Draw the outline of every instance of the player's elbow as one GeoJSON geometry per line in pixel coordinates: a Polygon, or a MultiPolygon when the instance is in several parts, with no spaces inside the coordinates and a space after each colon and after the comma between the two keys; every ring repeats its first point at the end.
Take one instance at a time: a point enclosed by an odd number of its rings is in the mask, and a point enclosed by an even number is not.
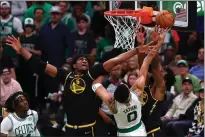
{"type": "Polygon", "coordinates": [[[103,63],[103,65],[104,69],[108,72],[110,72],[112,68],[116,65],[117,65],[117,58],[116,57],[111,59],[110,59],[107,61],[103,63]]]}

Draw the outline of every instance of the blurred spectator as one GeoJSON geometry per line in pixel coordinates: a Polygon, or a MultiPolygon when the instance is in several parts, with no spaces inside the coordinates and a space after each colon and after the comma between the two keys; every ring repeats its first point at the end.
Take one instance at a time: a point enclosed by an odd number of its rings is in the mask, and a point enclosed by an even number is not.
{"type": "Polygon", "coordinates": [[[20,19],[21,20],[22,20],[24,13],[27,9],[27,6],[26,1],[12,1],[11,4],[12,8],[11,6],[11,14],[16,17],[20,19]]]}
{"type": "Polygon", "coordinates": [[[11,69],[4,67],[6,68],[2,68],[1,71],[0,75],[1,73],[0,81],[1,79],[0,84],[0,90],[1,88],[0,93],[1,93],[0,96],[0,106],[4,107],[5,103],[5,102],[11,94],[15,93],[16,92],[22,91],[22,89],[20,85],[17,81],[13,79],[11,73],[11,69]]]}
{"type": "Polygon", "coordinates": [[[135,71],[134,71],[130,73],[129,74],[127,78],[127,83],[130,88],[133,86],[138,77],[138,73],[135,71]]]}
{"type": "Polygon", "coordinates": [[[172,62],[168,64],[168,67],[173,71],[175,75],[178,75],[179,73],[178,69],[179,70],[177,67],[177,62],[180,60],[182,60],[182,56],[178,54],[178,55],[175,56],[174,60],[172,60],[172,62]]]}
{"type": "Polygon", "coordinates": [[[108,52],[112,51],[112,50],[114,46],[115,40],[115,36],[114,32],[115,34],[113,27],[109,24],[107,25],[106,26],[104,32],[105,33],[105,37],[102,38],[99,42],[97,46],[96,53],[96,62],[101,62],[102,60],[103,55],[108,52]]]}
{"type": "Polygon", "coordinates": [[[77,17],[84,15],[86,16],[88,20],[88,24],[90,25],[91,24],[91,20],[89,16],[88,15],[84,13],[84,11],[83,7],[82,2],[71,1],[73,2],[71,2],[72,10],[72,11],[70,15],[69,15],[70,17],[68,21],[69,23],[69,28],[71,28],[71,31],[77,31],[77,23],[76,21],[77,17]]]}
{"type": "Polygon", "coordinates": [[[82,16],[77,17],[77,24],[78,30],[72,33],[72,37],[74,41],[75,45],[74,46],[74,51],[73,56],[80,54],[90,54],[91,58],[92,57],[95,55],[96,49],[96,45],[95,40],[93,36],[88,30],[87,28],[88,24],[88,20],[86,16],[82,15],[82,16]]]}
{"type": "Polygon", "coordinates": [[[13,80],[14,79],[16,79],[16,75],[14,65],[11,59],[12,58],[8,56],[4,56],[2,55],[3,51],[2,41],[0,39],[0,69],[4,68],[5,67],[12,69],[11,70],[13,80]]]}
{"type": "Polygon", "coordinates": [[[70,7],[70,3],[67,1],[60,1],[57,3],[57,7],[58,5],[61,9],[62,14],[62,18],[61,21],[67,26],[68,26],[71,31],[74,31],[75,25],[74,27],[74,22],[69,18],[71,18],[71,14],[69,13],[68,12],[68,8],[70,7]]]}
{"type": "Polygon", "coordinates": [[[170,64],[173,60],[174,62],[175,53],[174,48],[172,46],[168,46],[166,50],[165,48],[164,55],[164,59],[163,64],[166,65],[170,64]]]}
{"type": "Polygon", "coordinates": [[[190,60],[195,61],[195,60],[197,56],[198,51],[200,47],[203,47],[203,45],[200,41],[198,37],[200,36],[195,32],[190,32],[192,33],[186,32],[178,32],[179,35],[181,40],[180,39],[179,46],[179,52],[177,52],[183,56],[187,57],[187,60],[190,60]]]}
{"type": "MultiPolygon", "coordinates": [[[[66,55],[65,57],[67,47],[70,57],[72,54],[73,43],[73,39],[71,39],[70,31],[68,27],[60,21],[61,19],[61,11],[60,7],[56,6],[53,6],[50,11],[51,15],[51,21],[43,26],[42,27],[39,34],[38,41],[39,46],[42,50],[42,56],[41,56],[43,61],[48,62],[53,65],[60,68],[61,67],[62,67],[66,60],[66,55]]],[[[59,88],[59,83],[54,79],[46,75],[44,75],[42,80],[44,84],[43,88],[46,88],[41,90],[45,91],[45,94],[41,97],[47,96],[49,92],[50,93],[57,92],[59,88]]]]}
{"type": "Polygon", "coordinates": [[[204,80],[204,48],[200,48],[198,52],[198,61],[197,65],[192,67],[189,71],[189,73],[195,76],[201,80],[204,80]]]}
{"type": "Polygon", "coordinates": [[[201,80],[200,82],[200,86],[203,87],[204,87],[204,80],[201,80]]]}
{"type": "MultiPolygon", "coordinates": [[[[174,99],[172,107],[169,110],[162,118],[162,119],[164,126],[165,133],[169,133],[167,132],[170,131],[172,132],[173,128],[176,124],[187,123],[182,125],[190,126],[191,125],[191,121],[190,120],[182,121],[178,121],[180,114],[185,114],[186,111],[197,98],[197,96],[193,94],[192,88],[193,84],[192,85],[192,80],[188,78],[187,78],[183,80],[182,84],[183,92],[180,94],[174,99]]],[[[181,127],[179,128],[183,128],[185,127],[181,127]]]]}
{"type": "Polygon", "coordinates": [[[193,86],[193,91],[194,93],[198,91],[200,87],[199,85],[200,81],[196,76],[189,74],[189,67],[187,61],[183,60],[179,60],[181,61],[178,61],[177,66],[179,68],[179,72],[180,74],[176,76],[175,75],[176,81],[174,85],[175,87],[175,91],[178,95],[179,94],[182,92],[182,83],[183,79],[187,78],[188,77],[192,80],[193,86]]]}
{"type": "Polygon", "coordinates": [[[132,72],[136,72],[136,74],[139,74],[139,68],[138,59],[138,55],[136,55],[134,56],[128,60],[128,64],[129,70],[124,77],[125,82],[129,81],[128,80],[128,75],[132,72]]]}
{"type": "Polygon", "coordinates": [[[36,8],[34,11],[34,22],[35,28],[37,35],[39,32],[41,27],[46,23],[44,19],[43,21],[43,18],[44,12],[42,8],[36,8]]]}
{"type": "Polygon", "coordinates": [[[6,40],[8,35],[13,35],[18,36],[18,35],[23,33],[22,23],[21,23],[20,19],[17,18],[10,14],[11,8],[10,3],[6,1],[2,1],[0,7],[1,14],[0,21],[0,38],[2,39],[4,51],[3,49],[3,56],[6,55],[11,57],[13,62],[15,66],[18,66],[18,62],[16,53],[10,46],[6,45],[6,40]]]}
{"type": "Polygon", "coordinates": [[[200,100],[196,105],[194,108],[194,119],[192,123],[192,127],[189,130],[187,137],[204,137],[204,89],[203,87],[199,90],[200,96],[200,100]]]}
{"type": "Polygon", "coordinates": [[[174,96],[175,94],[173,93],[175,93],[173,89],[174,89],[175,77],[175,76],[172,70],[168,68],[163,68],[164,72],[163,75],[164,73],[164,78],[166,85],[166,95],[165,99],[166,98],[164,102],[164,114],[163,112],[164,116],[169,109],[170,109],[173,102],[174,96]]]}
{"type": "MultiPolygon", "coordinates": [[[[30,99],[30,105],[31,108],[35,109],[34,106],[37,103],[35,103],[36,79],[36,74],[35,74],[29,70],[31,70],[28,65],[28,64],[23,57],[20,56],[19,58],[20,68],[18,69],[19,75],[17,76],[18,80],[22,87],[24,92],[25,92],[29,95],[30,99]]],[[[35,30],[34,21],[32,18],[26,18],[24,22],[24,28],[25,34],[20,37],[20,40],[23,48],[25,48],[30,52],[35,55],[40,56],[41,54],[40,48],[38,47],[37,42],[37,37],[34,33],[35,30]]]]}
{"type": "Polygon", "coordinates": [[[50,19],[50,15],[49,13],[52,6],[52,5],[47,2],[43,1],[37,1],[32,5],[30,5],[32,6],[28,8],[25,13],[23,18],[23,22],[26,18],[33,18],[34,20],[34,12],[36,8],[40,8],[43,9],[44,13],[43,18],[43,22],[45,22],[49,20],[50,19]]]}

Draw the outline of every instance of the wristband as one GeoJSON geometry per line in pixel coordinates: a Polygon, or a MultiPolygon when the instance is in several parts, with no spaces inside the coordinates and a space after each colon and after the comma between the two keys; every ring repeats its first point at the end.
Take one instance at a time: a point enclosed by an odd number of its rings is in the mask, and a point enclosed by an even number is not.
{"type": "Polygon", "coordinates": [[[97,89],[98,88],[103,85],[101,83],[97,83],[93,85],[92,88],[92,89],[95,93],[97,89]]]}

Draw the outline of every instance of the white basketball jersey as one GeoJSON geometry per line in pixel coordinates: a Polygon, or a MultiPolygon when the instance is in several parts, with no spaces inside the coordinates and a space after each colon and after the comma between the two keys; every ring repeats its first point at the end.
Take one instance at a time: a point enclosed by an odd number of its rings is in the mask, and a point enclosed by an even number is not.
{"type": "Polygon", "coordinates": [[[8,117],[11,121],[12,125],[12,127],[8,134],[8,136],[19,136],[23,137],[36,136],[35,134],[36,122],[37,122],[34,115],[37,114],[37,112],[33,111],[34,110],[29,110],[28,113],[28,117],[27,117],[24,119],[19,118],[16,114],[17,113],[10,113],[8,116],[8,117]],[[34,114],[33,112],[34,112],[36,113],[34,114]]]}
{"type": "Polygon", "coordinates": [[[134,93],[134,91],[130,91],[131,97],[129,104],[130,105],[123,104],[116,101],[116,106],[118,113],[114,114],[115,119],[117,124],[117,127],[121,129],[128,128],[129,128],[136,125],[137,124],[141,121],[141,103],[137,94],[138,93],[134,93]]]}

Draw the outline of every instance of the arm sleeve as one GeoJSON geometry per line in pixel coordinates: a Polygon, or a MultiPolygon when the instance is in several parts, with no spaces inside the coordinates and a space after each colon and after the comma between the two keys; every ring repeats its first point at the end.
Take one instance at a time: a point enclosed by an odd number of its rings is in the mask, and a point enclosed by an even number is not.
{"type": "Polygon", "coordinates": [[[1,123],[1,131],[0,132],[4,134],[9,134],[7,133],[11,130],[12,126],[11,120],[7,117],[4,119],[3,120],[1,123]]]}
{"type": "Polygon", "coordinates": [[[97,64],[92,67],[90,71],[89,71],[92,78],[95,79],[99,76],[103,75],[107,75],[109,73],[104,69],[103,64],[99,63],[101,64],[97,64]]]}
{"type": "Polygon", "coordinates": [[[14,27],[18,33],[20,33],[24,32],[22,24],[20,20],[21,19],[19,19],[15,17],[14,18],[14,27]]]}

